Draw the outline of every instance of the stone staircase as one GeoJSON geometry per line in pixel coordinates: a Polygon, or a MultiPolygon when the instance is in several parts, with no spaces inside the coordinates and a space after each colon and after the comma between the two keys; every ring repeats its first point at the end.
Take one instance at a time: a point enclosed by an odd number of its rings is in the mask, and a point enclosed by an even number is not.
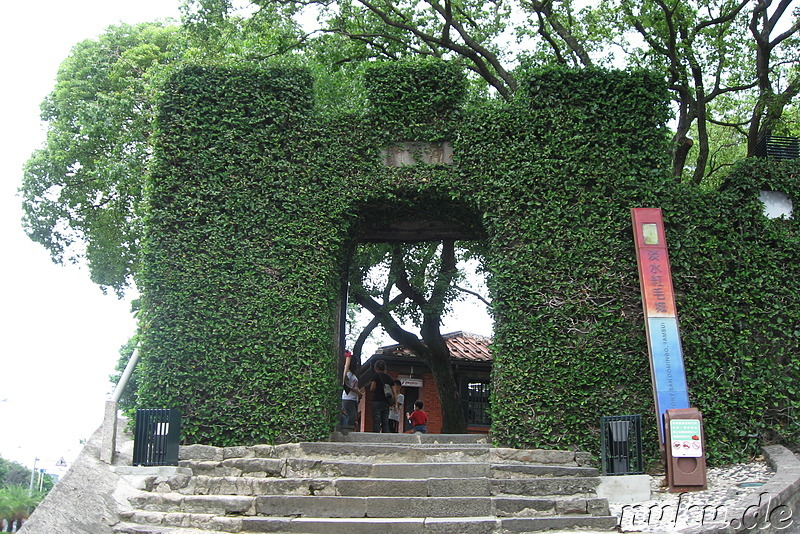
{"type": "Polygon", "coordinates": [[[206,534],[228,532],[391,534],[445,533],[460,534],[516,533],[549,530],[574,530],[613,531],[618,519],[610,515],[607,500],[597,498],[598,470],[582,466],[575,452],[496,448],[487,443],[485,436],[469,435],[336,433],[330,442],[321,442],[222,448],[197,445],[181,448],[179,468],[128,468],[120,472],[137,489],[127,494],[127,504],[114,531],[119,534],[206,534]]]}

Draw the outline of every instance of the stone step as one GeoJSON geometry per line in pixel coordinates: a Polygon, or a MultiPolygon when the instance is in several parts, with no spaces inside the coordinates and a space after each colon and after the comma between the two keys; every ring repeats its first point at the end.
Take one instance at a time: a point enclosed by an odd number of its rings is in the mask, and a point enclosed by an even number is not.
{"type": "Polygon", "coordinates": [[[363,432],[350,432],[346,434],[339,432],[335,432],[330,436],[330,441],[335,442],[362,443],[386,443],[393,444],[397,443],[412,444],[463,444],[490,445],[491,441],[488,435],[474,434],[394,434],[363,432]]]}
{"type": "Polygon", "coordinates": [[[228,532],[213,530],[178,527],[170,527],[159,525],[155,526],[126,522],[120,522],[113,526],[113,534],[228,534],[228,532]]]}
{"type": "Polygon", "coordinates": [[[505,518],[475,516],[466,518],[305,518],[242,518],[242,532],[278,532],[296,534],[329,534],[336,533],[359,534],[372,534],[379,532],[398,534],[490,534],[534,532],[550,530],[558,530],[591,529],[607,531],[615,529],[617,521],[615,517],[579,517],[505,518]]]}
{"type": "Polygon", "coordinates": [[[530,516],[574,514],[601,516],[609,513],[606,500],[571,496],[567,498],[542,498],[523,496],[462,497],[392,496],[313,496],[291,495],[253,496],[221,496],[143,493],[129,498],[129,502],[137,511],[190,515],[195,514],[221,516],[298,516],[321,517],[426,517],[509,516],[530,516]]]}
{"type": "Polygon", "coordinates": [[[306,497],[296,496],[256,497],[256,512],[258,516],[294,516],[326,518],[358,518],[363,517],[380,518],[423,517],[520,516],[528,517],[571,514],[578,515],[608,515],[608,509],[603,500],[582,498],[554,499],[523,497],[350,497],[332,496],[306,497]]]}
{"type": "Polygon", "coordinates": [[[515,449],[496,447],[486,444],[467,445],[449,444],[424,444],[408,445],[392,443],[347,443],[325,442],[309,442],[276,447],[275,455],[292,458],[294,452],[301,451],[296,457],[318,458],[331,459],[341,457],[364,459],[376,461],[392,461],[419,462],[479,461],[493,463],[506,463],[515,462],[545,465],[577,465],[576,454],[572,451],[533,449],[515,449]]]}
{"type": "Polygon", "coordinates": [[[458,478],[454,477],[428,478],[316,477],[282,478],[196,476],[193,483],[177,491],[205,495],[328,495],[351,496],[429,496],[433,497],[454,496],[486,496],[504,494],[520,494],[520,490],[524,490],[524,494],[543,495],[553,492],[557,495],[564,495],[564,484],[582,494],[596,491],[595,477],[543,477],[527,479],[480,477],[458,478]],[[532,481],[518,484],[517,480],[532,481]]]}
{"type": "Polygon", "coordinates": [[[546,530],[610,530],[616,526],[616,518],[610,515],[607,499],[597,498],[598,470],[587,466],[586,457],[572,451],[524,450],[492,447],[485,436],[411,435],[362,434],[334,435],[332,441],[222,448],[198,445],[181,447],[180,466],[169,472],[127,474],[133,487],[141,490],[128,498],[131,510],[121,513],[122,522],[115,527],[116,534],[180,534],[257,532],[374,534],[376,529],[394,533],[508,534],[546,530]]]}
{"type": "Polygon", "coordinates": [[[212,461],[218,462],[252,458],[278,459],[304,459],[333,461],[337,460],[379,462],[397,462],[414,463],[437,462],[460,462],[517,463],[547,465],[578,466],[576,453],[571,451],[509,449],[494,447],[488,444],[412,444],[357,442],[304,442],[282,445],[259,445],[248,447],[233,447],[223,448],[201,445],[181,446],[179,458],[183,461],[199,462],[212,461]]]}
{"type": "Polygon", "coordinates": [[[141,517],[146,513],[141,512],[129,515],[125,521],[114,526],[115,534],[208,534],[250,532],[266,532],[300,534],[331,534],[343,532],[350,534],[373,534],[378,531],[396,534],[491,534],[526,533],[550,530],[583,530],[612,531],[616,528],[617,518],[613,516],[577,516],[573,515],[546,517],[505,517],[483,516],[459,517],[341,518],[289,517],[249,517],[219,518],[211,516],[177,517],[181,514],[158,514],[151,511],[147,517],[141,517]]]}
{"type": "Polygon", "coordinates": [[[205,534],[209,532],[220,532],[229,533],[242,531],[242,516],[227,517],[210,514],[195,514],[180,512],[172,512],[172,513],[156,511],[133,510],[122,512],[118,515],[123,520],[114,527],[114,533],[135,534],[143,534],[175,532],[185,533],[189,531],[200,531],[205,534]]]}
{"type": "Polygon", "coordinates": [[[537,465],[517,463],[490,463],[479,461],[466,462],[462,460],[445,462],[380,462],[373,458],[372,461],[330,460],[298,458],[277,459],[269,458],[232,458],[220,461],[206,460],[182,460],[179,466],[190,470],[196,475],[227,477],[236,476],[285,477],[337,476],[391,478],[417,478],[421,472],[430,478],[453,477],[463,478],[492,476],[497,478],[554,476],[598,476],[598,471],[593,468],[559,465],[537,465]]]}

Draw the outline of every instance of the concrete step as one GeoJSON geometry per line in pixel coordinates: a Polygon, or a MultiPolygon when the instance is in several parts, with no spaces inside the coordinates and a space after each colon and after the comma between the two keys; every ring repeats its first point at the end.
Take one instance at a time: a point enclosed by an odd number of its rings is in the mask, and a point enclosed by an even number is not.
{"type": "Polygon", "coordinates": [[[614,516],[593,517],[589,516],[517,517],[495,517],[491,516],[451,517],[345,518],[287,517],[240,517],[234,518],[198,517],[182,517],[178,514],[159,514],[152,512],[145,518],[141,512],[114,526],[115,534],[206,534],[252,532],[264,532],[302,534],[331,534],[343,532],[350,534],[373,534],[378,531],[396,534],[491,534],[526,533],[550,530],[582,530],[611,531],[615,529],[617,520],[614,516]]]}

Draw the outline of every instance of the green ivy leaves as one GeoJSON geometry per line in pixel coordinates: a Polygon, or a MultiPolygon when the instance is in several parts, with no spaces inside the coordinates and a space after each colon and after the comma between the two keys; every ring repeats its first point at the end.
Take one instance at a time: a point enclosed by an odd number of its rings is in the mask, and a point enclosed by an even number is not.
{"type": "Polygon", "coordinates": [[[371,107],[361,116],[332,117],[314,112],[310,77],[301,70],[189,69],[172,78],[160,107],[156,170],[151,179],[143,271],[142,351],[146,372],[140,387],[140,402],[151,406],[180,407],[186,416],[184,440],[221,445],[323,438],[332,430],[338,411],[335,329],[338,303],[349,252],[363,229],[416,211],[464,221],[486,235],[486,266],[496,320],[492,412],[494,440],[505,445],[599,450],[599,416],[643,413],[649,457],[659,457],[646,343],[629,214],[630,207],[661,207],[665,215],[691,399],[704,413],[711,462],[735,461],[756,453],[758,443],[798,439],[800,431],[792,414],[798,407],[800,336],[798,220],[769,221],[761,215],[756,191],[767,186],[795,195],[800,189],[798,164],[748,160],[737,169],[720,191],[706,192],[675,184],[669,175],[664,128],[666,93],[662,83],[643,73],[553,70],[529,73],[525,96],[512,103],[464,111],[463,73],[447,62],[397,63],[373,66],[366,77],[371,107]],[[380,166],[379,147],[405,140],[453,142],[455,166],[419,165],[393,169],[380,166]]]}

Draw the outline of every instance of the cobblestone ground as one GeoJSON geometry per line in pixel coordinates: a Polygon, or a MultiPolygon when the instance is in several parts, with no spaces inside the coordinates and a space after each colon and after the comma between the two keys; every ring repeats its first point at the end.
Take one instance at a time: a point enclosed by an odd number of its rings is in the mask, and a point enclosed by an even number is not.
{"type": "MultiPolygon", "coordinates": [[[[701,526],[724,525],[737,519],[729,515],[729,507],[746,495],[759,491],[760,486],[767,482],[774,473],[763,461],[717,468],[709,468],[707,472],[707,490],[682,493],[670,493],[664,485],[664,476],[652,477],[651,500],[630,504],[611,504],[611,512],[619,518],[620,531],[627,532],[672,533],[685,528],[701,526]]],[[[791,524],[784,532],[800,534],[800,525],[791,524]]]]}

